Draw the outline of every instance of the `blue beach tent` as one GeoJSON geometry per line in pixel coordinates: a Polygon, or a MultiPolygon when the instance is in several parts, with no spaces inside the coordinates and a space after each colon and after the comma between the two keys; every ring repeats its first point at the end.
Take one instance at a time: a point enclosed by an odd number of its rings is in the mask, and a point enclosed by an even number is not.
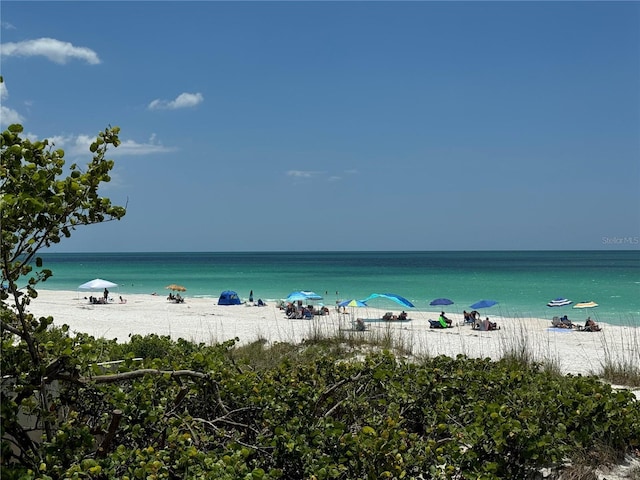
{"type": "Polygon", "coordinates": [[[238,295],[235,291],[223,291],[220,295],[218,305],[238,305],[242,303],[238,295]]]}

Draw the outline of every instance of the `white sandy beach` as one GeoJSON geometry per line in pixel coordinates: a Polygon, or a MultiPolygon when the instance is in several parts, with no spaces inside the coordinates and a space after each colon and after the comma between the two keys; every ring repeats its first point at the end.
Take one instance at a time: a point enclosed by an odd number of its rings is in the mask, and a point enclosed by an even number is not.
{"type": "MultiPolygon", "coordinates": [[[[67,324],[73,332],[84,332],[96,337],[115,338],[125,343],[132,334],[144,335],[153,333],[200,342],[215,343],[238,337],[241,345],[261,338],[273,342],[298,342],[319,333],[330,335],[346,329],[345,335],[365,335],[392,336],[413,354],[444,355],[454,356],[460,354],[476,357],[501,358],[505,352],[524,346],[538,360],[553,361],[564,373],[587,374],[600,371],[604,359],[636,359],[638,354],[638,333],[636,328],[601,324],[602,332],[588,332],[551,328],[549,320],[530,318],[511,318],[489,317],[501,327],[498,331],[478,331],[463,323],[461,314],[446,312],[456,327],[448,329],[430,329],[428,319],[437,319],[438,312],[409,311],[410,322],[367,322],[367,332],[357,332],[352,329],[352,319],[356,317],[380,318],[386,310],[370,308],[348,309],[346,314],[332,309],[329,315],[315,317],[311,320],[287,319],[282,311],[274,304],[261,307],[249,305],[219,306],[216,299],[187,297],[184,304],[169,303],[165,295],[126,295],[126,303],[119,303],[118,299],[107,304],[92,305],[85,299],[86,293],[40,290],[38,298],[32,301],[29,310],[37,316],[54,316],[54,325],[67,324]]],[[[584,318],[577,317],[571,320],[584,323],[584,318]]]]}

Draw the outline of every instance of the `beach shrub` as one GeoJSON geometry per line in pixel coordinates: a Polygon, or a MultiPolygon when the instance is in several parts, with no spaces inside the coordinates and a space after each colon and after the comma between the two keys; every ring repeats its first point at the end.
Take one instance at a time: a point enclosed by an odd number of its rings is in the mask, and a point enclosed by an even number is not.
{"type": "MultiPolygon", "coordinates": [[[[632,393],[614,390],[594,377],[552,375],[540,366],[477,359],[438,357],[416,363],[402,360],[389,352],[372,353],[355,360],[328,350],[288,347],[277,365],[255,367],[234,340],[214,346],[157,338],[132,338],[131,344],[107,344],[101,346],[114,356],[133,346],[160,341],[171,355],[146,359],[142,366],[151,373],[112,383],[98,381],[102,376],[93,374],[89,350],[83,353],[82,344],[97,345],[96,339],[83,335],[68,342],[77,345],[78,382],[68,386],[58,400],[69,413],[54,441],[43,444],[46,459],[31,475],[55,478],[362,478],[535,478],[542,467],[559,468],[573,457],[582,462],[598,449],[626,453],[640,446],[640,408],[632,393]],[[176,364],[200,370],[202,377],[174,376],[176,364]],[[109,442],[105,442],[116,412],[120,419],[109,442]]],[[[139,365],[125,361],[109,377],[138,371],[139,365]]]]}

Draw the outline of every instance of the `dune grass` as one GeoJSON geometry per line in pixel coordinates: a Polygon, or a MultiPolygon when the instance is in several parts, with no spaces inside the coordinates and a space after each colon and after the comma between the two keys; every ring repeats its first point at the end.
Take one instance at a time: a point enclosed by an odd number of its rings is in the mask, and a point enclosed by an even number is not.
{"type": "MultiPolygon", "coordinates": [[[[292,343],[278,343],[271,344],[262,336],[247,345],[235,347],[239,353],[257,364],[271,365],[283,356],[297,355],[302,349],[320,349],[337,355],[346,356],[365,354],[374,351],[388,350],[401,357],[417,360],[430,357],[427,339],[411,330],[399,330],[390,325],[385,325],[379,328],[368,327],[366,331],[357,331],[351,328],[336,328],[335,324],[324,320],[310,322],[307,334],[298,347],[292,343]]],[[[607,336],[602,336],[604,355],[601,361],[601,369],[589,373],[609,383],[630,388],[640,387],[640,330],[634,326],[620,331],[622,348],[607,344],[607,336]]],[[[516,334],[502,339],[500,360],[523,366],[533,366],[548,373],[562,375],[559,356],[561,352],[556,353],[547,336],[532,336],[526,320],[515,318],[516,334]]]]}
{"type": "Polygon", "coordinates": [[[601,363],[601,370],[594,373],[609,383],[635,388],[640,387],[640,335],[638,327],[626,327],[619,332],[621,347],[615,349],[606,341],[606,337],[602,338],[604,353],[604,357],[601,363]]]}

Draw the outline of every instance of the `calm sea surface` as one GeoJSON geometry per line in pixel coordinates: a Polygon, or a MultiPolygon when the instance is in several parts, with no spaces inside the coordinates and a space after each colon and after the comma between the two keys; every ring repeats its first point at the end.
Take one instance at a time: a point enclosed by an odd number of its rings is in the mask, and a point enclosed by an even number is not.
{"type": "MultiPolygon", "coordinates": [[[[260,298],[268,302],[283,298],[294,290],[312,290],[324,296],[324,304],[334,305],[337,299],[362,299],[373,293],[396,293],[412,301],[418,310],[434,310],[428,303],[435,298],[446,297],[454,302],[446,311],[460,312],[482,298],[500,302],[485,312],[490,315],[549,318],[564,313],[576,320],[583,320],[588,314],[602,322],[640,326],[640,250],[629,251],[421,252],[281,252],[259,253],[108,253],[42,254],[45,268],[51,269],[55,275],[38,288],[50,290],[76,290],[79,285],[95,278],[102,278],[120,285],[113,293],[124,296],[128,293],[149,293],[167,294],[166,285],[176,283],[186,287],[185,296],[210,297],[214,302],[223,290],[234,290],[245,300],[253,289],[255,301],[260,298]],[[567,297],[575,302],[596,301],[600,306],[580,312],[572,307],[548,308],[545,303],[557,297],[567,297]]],[[[400,307],[383,298],[369,301],[370,306],[393,309],[400,307]]]]}

